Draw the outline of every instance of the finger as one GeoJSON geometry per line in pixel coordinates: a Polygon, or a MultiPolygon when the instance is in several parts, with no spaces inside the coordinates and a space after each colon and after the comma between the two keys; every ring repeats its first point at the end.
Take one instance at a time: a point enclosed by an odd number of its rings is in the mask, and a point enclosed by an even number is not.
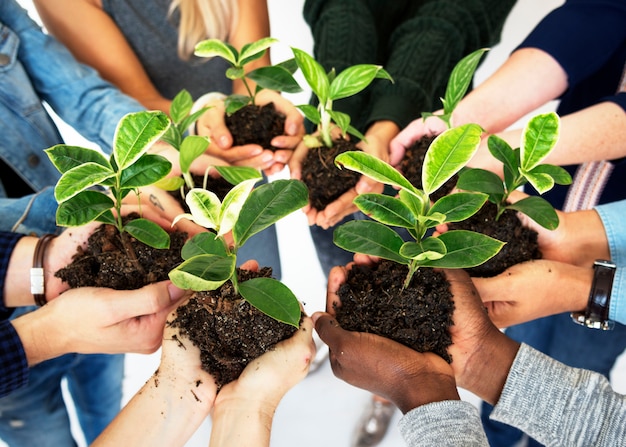
{"type": "Polygon", "coordinates": [[[326,312],[334,316],[336,307],[340,306],[340,299],[338,293],[341,286],[346,282],[348,273],[348,267],[340,266],[335,266],[330,271],[328,276],[327,289],[326,312]]]}
{"type": "MultiPolygon", "coordinates": [[[[111,314],[117,319],[113,323],[141,316],[155,314],[170,309],[183,299],[187,292],[175,286],[169,281],[161,281],[138,289],[126,291],[113,291],[103,292],[110,296],[106,301],[117,310],[111,314]]],[[[101,289],[96,289],[98,294],[103,291],[101,289]]]]}

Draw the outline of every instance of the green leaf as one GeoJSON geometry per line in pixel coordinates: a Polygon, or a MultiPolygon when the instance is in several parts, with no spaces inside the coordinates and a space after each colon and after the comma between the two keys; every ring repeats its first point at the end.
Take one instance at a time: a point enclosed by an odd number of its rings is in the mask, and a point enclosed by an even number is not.
{"type": "MultiPolygon", "coordinates": [[[[226,195],[223,201],[220,214],[220,224],[218,234],[220,236],[225,234],[232,230],[240,217],[241,210],[251,194],[251,192],[255,185],[260,180],[256,179],[250,179],[241,182],[233,187],[226,195]]],[[[241,242],[233,234],[237,246],[241,246],[241,242]]]]}
{"type": "Polygon", "coordinates": [[[386,225],[408,228],[413,228],[416,224],[416,219],[410,208],[404,204],[401,200],[382,194],[360,194],[353,201],[356,206],[365,214],[373,219],[386,225]]]}
{"type": "Polygon", "coordinates": [[[132,164],[142,155],[166,132],[170,124],[170,120],[168,116],[162,112],[158,111],[142,111],[125,115],[118,124],[115,134],[113,154],[116,164],[121,171],[132,164]]]}
{"type": "Polygon", "coordinates": [[[308,201],[308,190],[302,181],[293,180],[277,180],[264,184],[253,190],[245,204],[233,229],[233,237],[237,245],[241,246],[253,235],[263,230],[289,214],[305,206],[308,201]]]}
{"type": "Polygon", "coordinates": [[[261,67],[248,73],[247,76],[257,84],[263,88],[289,93],[298,93],[302,91],[302,89],[293,76],[287,69],[279,66],[267,66],[265,67],[261,67]]]}
{"type": "Polygon", "coordinates": [[[225,112],[229,115],[231,115],[252,102],[250,96],[233,94],[229,96],[224,100],[225,112]]]}
{"type": "MultiPolygon", "coordinates": [[[[194,188],[187,193],[185,200],[190,210],[193,221],[197,224],[208,229],[218,229],[220,224],[221,202],[215,193],[201,188],[194,188]]],[[[173,223],[178,222],[178,216],[173,223]]]]}
{"type": "Polygon", "coordinates": [[[124,230],[139,241],[149,246],[159,249],[167,249],[170,245],[170,236],[165,230],[155,223],[145,218],[140,218],[129,221],[124,227],[124,230]]]}
{"type": "Polygon", "coordinates": [[[465,166],[475,153],[479,146],[483,129],[478,124],[465,124],[445,131],[434,139],[425,155],[422,173],[422,183],[424,192],[429,196],[440,187],[463,167],[465,166]]]}
{"type": "Polygon", "coordinates": [[[335,122],[341,131],[343,136],[345,136],[350,123],[350,115],[337,111],[327,110],[327,112],[330,116],[333,122],[335,122]]]}
{"type": "Polygon", "coordinates": [[[428,237],[420,242],[407,242],[402,246],[400,251],[401,255],[407,258],[412,259],[420,263],[424,261],[440,259],[446,255],[446,246],[441,240],[435,237],[428,237]]]}
{"type": "Polygon", "coordinates": [[[234,81],[235,80],[243,79],[245,76],[245,70],[241,67],[231,67],[226,70],[225,74],[227,78],[234,81]]]}
{"type": "Polygon", "coordinates": [[[518,175],[520,166],[519,156],[520,152],[511,148],[511,146],[503,139],[495,135],[490,135],[488,138],[488,148],[493,157],[503,163],[503,168],[505,183],[507,185],[512,185],[518,175]]]}
{"type": "Polygon", "coordinates": [[[100,184],[107,179],[115,176],[115,173],[109,168],[93,162],[89,162],[82,165],[77,166],[65,172],[57,182],[54,192],[57,202],[61,203],[69,199],[79,193],[87,189],[100,184]]]}
{"type": "Polygon", "coordinates": [[[181,172],[189,172],[191,164],[206,151],[210,143],[209,137],[190,135],[183,139],[180,148],[180,154],[179,161],[181,172]]]}
{"type": "Polygon", "coordinates": [[[381,66],[366,64],[358,64],[345,69],[337,75],[330,85],[329,97],[332,101],[355,95],[370,85],[382,68],[381,66]]]}
{"type": "Polygon", "coordinates": [[[572,178],[569,172],[562,167],[548,164],[542,164],[535,167],[531,172],[534,173],[539,174],[539,173],[547,175],[554,179],[554,183],[561,185],[568,185],[572,183],[572,178]]]}
{"type": "Polygon", "coordinates": [[[224,257],[228,255],[223,239],[217,237],[215,233],[209,232],[202,232],[195,235],[185,243],[181,251],[181,257],[185,260],[191,259],[192,257],[204,254],[210,254],[224,257]]]}
{"type": "Polygon", "coordinates": [[[167,176],[171,170],[172,166],[170,162],[165,158],[159,155],[151,154],[146,154],[124,170],[122,172],[119,188],[129,189],[133,189],[145,186],[151,185],[167,176]]]}
{"type": "Polygon", "coordinates": [[[558,141],[560,124],[558,115],[552,111],[548,113],[536,115],[529,120],[523,132],[521,147],[521,168],[525,171],[530,171],[539,164],[548,154],[553,148],[558,141]]]}
{"type": "Polygon", "coordinates": [[[402,202],[404,204],[410,209],[415,216],[420,216],[425,214],[430,206],[430,201],[428,197],[420,190],[416,190],[417,194],[411,193],[401,189],[399,192],[398,196],[402,202]]]}
{"type": "Polygon", "coordinates": [[[453,69],[449,78],[443,102],[444,106],[444,113],[448,114],[453,111],[464,96],[472,80],[477,67],[483,55],[489,49],[479,49],[462,58],[453,69]]]}
{"type": "Polygon", "coordinates": [[[174,126],[170,126],[163,136],[162,136],[160,140],[172,146],[174,149],[179,150],[181,142],[183,138],[181,133],[178,129],[176,125],[172,125],[174,126]]]}
{"type": "Polygon", "coordinates": [[[316,125],[319,125],[321,121],[321,116],[319,112],[316,107],[311,105],[307,104],[305,105],[301,105],[297,106],[303,113],[306,119],[307,119],[316,125]]]}
{"type": "Polygon", "coordinates": [[[186,117],[176,126],[170,126],[170,128],[175,127],[179,127],[181,132],[186,132],[189,127],[194,123],[208,110],[214,106],[206,106],[208,107],[203,107],[198,110],[192,114],[186,117]]]}
{"type": "Polygon", "coordinates": [[[460,222],[477,213],[487,200],[487,195],[478,193],[454,193],[443,197],[435,202],[429,211],[429,214],[440,213],[445,216],[444,222],[460,222]]]}
{"type": "Polygon", "coordinates": [[[529,217],[537,223],[547,229],[552,230],[556,229],[559,224],[559,219],[555,210],[551,204],[541,197],[537,196],[530,196],[511,204],[507,205],[506,209],[512,209],[521,212],[529,217]]]}
{"type": "Polygon", "coordinates": [[[245,180],[256,179],[261,179],[262,177],[261,173],[255,168],[243,166],[215,166],[216,171],[227,181],[231,184],[234,185],[238,184],[245,180]]]}
{"type": "Polygon", "coordinates": [[[487,194],[492,202],[496,203],[500,203],[503,199],[506,193],[502,179],[496,174],[490,171],[478,168],[464,169],[460,174],[456,185],[458,189],[465,191],[474,191],[487,194]]]}
{"type": "Polygon", "coordinates": [[[446,256],[438,260],[428,261],[424,262],[424,266],[447,268],[468,268],[477,266],[485,262],[497,254],[505,243],[482,234],[464,230],[454,230],[443,233],[438,237],[445,245],[447,249],[446,256]]]}
{"type": "Polygon", "coordinates": [[[215,290],[227,281],[234,274],[235,270],[236,256],[221,256],[206,254],[204,255],[199,255],[185,261],[169,273],[169,277],[176,286],[183,289],[197,291],[215,290]]]}
{"type": "Polygon", "coordinates": [[[333,237],[333,242],[339,247],[351,252],[357,253],[361,253],[394,261],[401,264],[408,264],[409,260],[400,255],[400,250],[405,241],[392,229],[380,223],[366,220],[354,220],[341,225],[334,230],[333,237]]]}
{"type": "Polygon", "coordinates": [[[546,192],[553,188],[554,184],[554,180],[548,174],[531,172],[522,172],[525,179],[541,194],[546,192]]]}
{"type": "Polygon", "coordinates": [[[108,160],[101,152],[91,149],[76,146],[72,146],[63,144],[59,144],[45,150],[44,151],[58,171],[62,174],[75,167],[89,162],[99,164],[111,170],[113,170],[108,160]]]}
{"type": "Polygon", "coordinates": [[[260,277],[239,283],[239,292],[250,304],[262,312],[278,321],[297,327],[299,327],[301,315],[300,303],[290,289],[279,281],[271,278],[260,277]]]}
{"type": "Polygon", "coordinates": [[[308,53],[296,48],[292,48],[296,61],[308,85],[319,100],[321,104],[325,104],[329,97],[329,91],[330,87],[328,77],[323,67],[312,57],[308,53]]]}
{"type": "Polygon", "coordinates": [[[193,100],[191,94],[187,90],[183,89],[176,95],[172,101],[170,108],[170,115],[174,123],[178,124],[188,115],[191,110],[193,106],[193,100]]]}
{"type": "Polygon", "coordinates": [[[278,42],[277,38],[270,37],[266,37],[258,40],[249,44],[245,44],[242,48],[240,52],[239,59],[239,65],[244,66],[248,63],[261,57],[269,47],[278,42]]]}
{"type": "Polygon", "coordinates": [[[238,59],[237,51],[230,45],[225,43],[218,39],[208,39],[198,43],[195,48],[194,55],[201,57],[205,57],[209,58],[218,56],[224,59],[234,66],[237,65],[238,59]]]}
{"type": "Polygon", "coordinates": [[[168,191],[175,191],[181,188],[185,184],[184,180],[180,177],[166,177],[154,183],[154,186],[163,190],[168,191]]]}
{"type": "Polygon", "coordinates": [[[69,200],[58,205],[56,213],[56,221],[57,225],[67,227],[81,226],[93,221],[100,215],[113,207],[114,203],[112,199],[107,195],[101,192],[88,190],[80,193],[76,195],[69,200]]]}
{"type": "Polygon", "coordinates": [[[335,164],[341,168],[346,168],[367,176],[378,182],[386,184],[400,188],[412,193],[416,193],[416,189],[403,175],[390,165],[375,157],[362,151],[348,151],[338,155],[335,159],[335,164]]]}

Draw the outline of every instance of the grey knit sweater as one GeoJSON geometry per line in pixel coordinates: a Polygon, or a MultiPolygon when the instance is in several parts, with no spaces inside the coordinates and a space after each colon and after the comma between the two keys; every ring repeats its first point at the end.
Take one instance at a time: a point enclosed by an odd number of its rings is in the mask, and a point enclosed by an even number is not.
{"type": "MultiPolygon", "coordinates": [[[[580,447],[599,446],[615,447],[626,445],[626,397],[613,391],[607,379],[600,374],[591,371],[573,368],[556,361],[526,345],[522,344],[512,367],[500,398],[491,415],[493,419],[518,428],[546,446],[580,447]]],[[[398,424],[408,446],[488,446],[477,410],[471,403],[459,401],[445,401],[419,407],[406,414],[398,424]]]]}

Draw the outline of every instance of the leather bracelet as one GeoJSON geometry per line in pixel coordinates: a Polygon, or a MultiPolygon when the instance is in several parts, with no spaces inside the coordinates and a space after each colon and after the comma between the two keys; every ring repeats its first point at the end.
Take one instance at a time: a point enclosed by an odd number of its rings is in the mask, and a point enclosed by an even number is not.
{"type": "Polygon", "coordinates": [[[571,314],[573,320],[577,323],[590,328],[606,330],[611,330],[614,326],[614,322],[609,319],[609,311],[612,286],[615,273],[616,265],[609,261],[599,260],[594,261],[594,276],[589,296],[588,304],[586,310],[582,312],[575,312],[571,314]]]}
{"type": "Polygon", "coordinates": [[[31,291],[33,295],[35,303],[39,306],[44,306],[47,302],[45,294],[45,282],[43,265],[45,252],[48,245],[57,235],[52,234],[46,234],[39,239],[36,245],[33,258],[33,264],[30,271],[31,291]]]}

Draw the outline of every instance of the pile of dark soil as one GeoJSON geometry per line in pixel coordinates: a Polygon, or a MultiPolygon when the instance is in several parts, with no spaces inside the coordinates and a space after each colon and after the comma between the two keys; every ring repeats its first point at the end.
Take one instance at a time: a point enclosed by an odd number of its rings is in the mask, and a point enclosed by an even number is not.
{"type": "Polygon", "coordinates": [[[350,271],[347,279],[338,292],[341,303],[336,309],[336,317],[341,327],[347,330],[372,333],[392,339],[419,352],[434,352],[449,362],[452,360],[447,351],[448,346],[452,343],[449,328],[453,323],[452,317],[454,306],[448,282],[443,273],[429,268],[420,268],[414,275],[408,288],[403,290],[402,286],[408,272],[407,266],[384,260],[372,266],[354,265],[350,271]]]}
{"type": "MultiPolygon", "coordinates": [[[[252,306],[235,292],[231,282],[227,282],[221,287],[214,291],[195,293],[189,301],[177,309],[177,317],[168,324],[181,329],[182,334],[187,336],[201,350],[201,360],[203,369],[215,377],[218,388],[238,378],[247,364],[272,348],[275,344],[292,336],[297,329],[293,326],[282,323],[268,316],[252,306]]],[[[254,277],[271,276],[271,268],[264,268],[257,272],[238,270],[238,277],[241,282],[254,277]]]]}
{"type": "Polygon", "coordinates": [[[233,146],[238,146],[248,144],[258,144],[264,148],[271,150],[277,150],[278,148],[272,146],[271,142],[274,137],[284,134],[285,115],[277,111],[273,102],[263,106],[251,105],[247,105],[231,115],[226,115],[225,118],[226,125],[229,129],[233,138],[233,146]]]}
{"type": "Polygon", "coordinates": [[[102,225],[89,237],[87,249],[78,248],[72,263],[56,272],[55,275],[60,278],[72,288],[90,286],[112,288],[118,290],[133,290],[152,283],[168,279],[168,272],[182,262],[180,252],[187,238],[187,233],[181,232],[174,232],[170,234],[171,243],[169,249],[155,249],[140,242],[126,234],[137,261],[133,261],[126,252],[119,233],[113,225],[102,225]]]}
{"type": "Polygon", "coordinates": [[[496,222],[495,218],[497,210],[496,205],[487,201],[480,211],[464,221],[448,225],[450,229],[461,229],[475,231],[492,237],[506,243],[496,256],[480,265],[466,270],[472,277],[490,277],[498,275],[513,265],[534,259],[538,259],[542,257],[537,241],[537,232],[524,226],[514,210],[506,210],[496,222]]]}
{"type": "Polygon", "coordinates": [[[326,206],[338,198],[343,194],[355,186],[360,177],[359,173],[346,169],[340,169],[334,165],[335,158],[340,154],[349,151],[359,150],[351,140],[338,139],[334,141],[332,149],[325,146],[317,148],[310,148],[302,165],[301,179],[305,184],[309,191],[309,201],[311,206],[319,211],[323,210],[326,206]]]}

